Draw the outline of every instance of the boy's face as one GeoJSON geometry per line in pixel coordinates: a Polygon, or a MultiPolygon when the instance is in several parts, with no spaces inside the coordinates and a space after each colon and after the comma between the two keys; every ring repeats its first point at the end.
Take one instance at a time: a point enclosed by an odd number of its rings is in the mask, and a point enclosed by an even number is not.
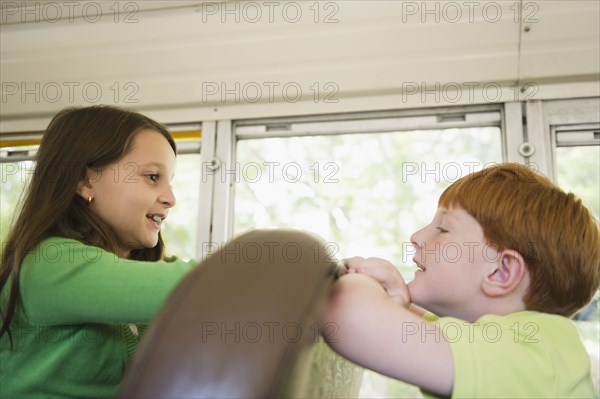
{"type": "Polygon", "coordinates": [[[441,316],[452,316],[467,320],[476,318],[477,301],[481,298],[481,285],[486,276],[494,270],[499,259],[499,253],[485,241],[483,231],[479,223],[463,209],[456,207],[447,209],[439,207],[432,222],[411,236],[411,241],[417,253],[413,259],[419,268],[415,274],[415,278],[408,285],[410,295],[413,302],[441,316]]]}

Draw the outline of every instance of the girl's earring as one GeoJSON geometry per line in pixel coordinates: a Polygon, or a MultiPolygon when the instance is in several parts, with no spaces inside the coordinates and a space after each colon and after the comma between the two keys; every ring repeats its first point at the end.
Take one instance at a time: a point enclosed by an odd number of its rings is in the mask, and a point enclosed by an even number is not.
{"type": "Polygon", "coordinates": [[[89,197],[88,195],[87,204],[90,205],[91,205],[91,203],[93,199],[91,195],[89,197]]]}

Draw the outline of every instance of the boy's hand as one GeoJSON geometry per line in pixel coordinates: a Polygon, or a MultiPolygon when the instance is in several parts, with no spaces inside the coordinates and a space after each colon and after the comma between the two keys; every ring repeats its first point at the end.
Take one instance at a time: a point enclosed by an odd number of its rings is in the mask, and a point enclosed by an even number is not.
{"type": "Polygon", "coordinates": [[[373,258],[351,257],[343,260],[344,264],[348,270],[348,273],[356,273],[368,275],[378,282],[386,291],[395,302],[408,309],[411,304],[409,292],[406,284],[400,273],[392,263],[380,258],[373,258]]]}

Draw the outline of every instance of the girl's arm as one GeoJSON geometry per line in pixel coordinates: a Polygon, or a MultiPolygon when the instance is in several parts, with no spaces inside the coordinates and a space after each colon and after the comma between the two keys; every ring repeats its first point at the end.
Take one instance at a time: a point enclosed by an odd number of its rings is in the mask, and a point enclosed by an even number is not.
{"type": "Polygon", "coordinates": [[[20,280],[23,309],[30,323],[39,325],[81,323],[150,322],[172,291],[185,275],[195,265],[178,260],[174,262],[156,261],[158,262],[125,260],[99,248],[86,245],[73,239],[53,238],[44,241],[24,259],[20,280]]]}

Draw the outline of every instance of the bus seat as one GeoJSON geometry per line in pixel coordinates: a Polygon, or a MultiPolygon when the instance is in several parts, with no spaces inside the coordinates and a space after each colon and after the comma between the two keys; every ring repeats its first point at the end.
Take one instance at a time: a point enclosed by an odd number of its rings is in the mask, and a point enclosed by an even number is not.
{"type": "MultiPolygon", "coordinates": [[[[193,269],[175,289],[149,328],[126,374],[119,394],[119,398],[260,398],[357,397],[363,370],[333,352],[320,337],[318,321],[319,312],[339,271],[339,263],[326,253],[322,240],[303,232],[277,229],[252,231],[229,242],[193,269]]],[[[335,334],[335,325],[330,330],[335,334]]]]}

